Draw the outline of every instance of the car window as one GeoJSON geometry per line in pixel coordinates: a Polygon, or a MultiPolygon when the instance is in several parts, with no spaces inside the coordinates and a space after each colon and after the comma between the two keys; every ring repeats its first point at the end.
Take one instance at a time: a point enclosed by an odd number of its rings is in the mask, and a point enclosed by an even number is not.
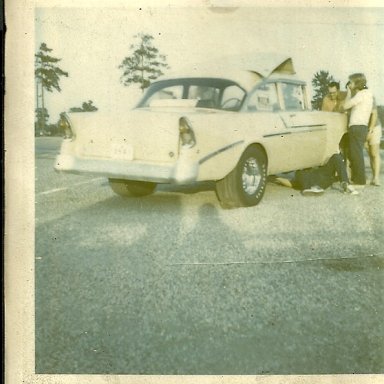
{"type": "Polygon", "coordinates": [[[194,99],[198,100],[197,105],[195,106],[202,108],[218,108],[219,104],[219,98],[220,90],[216,87],[201,85],[190,85],[188,93],[188,99],[194,99]]]}
{"type": "Polygon", "coordinates": [[[241,87],[231,80],[215,78],[183,78],[179,79],[172,79],[158,82],[151,85],[137,106],[137,108],[152,106],[169,105],[167,106],[186,105],[179,102],[187,100],[195,102],[194,106],[198,108],[203,108],[220,109],[232,111],[237,111],[240,109],[246,93],[241,87]],[[163,104],[162,100],[166,101],[163,104]]]}
{"type": "Polygon", "coordinates": [[[233,85],[225,88],[222,95],[221,105],[221,109],[228,110],[238,110],[240,107],[245,94],[245,91],[238,86],[237,85],[233,85]]]}
{"type": "Polygon", "coordinates": [[[300,85],[288,83],[283,83],[281,84],[285,107],[286,110],[303,110],[304,108],[304,98],[302,86],[300,85]]]}
{"type": "Polygon", "coordinates": [[[183,95],[183,86],[181,85],[175,85],[177,86],[172,86],[163,88],[154,93],[146,102],[146,106],[149,106],[150,104],[153,100],[170,99],[181,99],[183,95]]]}
{"type": "Polygon", "coordinates": [[[280,109],[277,94],[276,87],[276,83],[269,83],[258,87],[251,96],[248,103],[248,111],[275,111],[280,109]]]}

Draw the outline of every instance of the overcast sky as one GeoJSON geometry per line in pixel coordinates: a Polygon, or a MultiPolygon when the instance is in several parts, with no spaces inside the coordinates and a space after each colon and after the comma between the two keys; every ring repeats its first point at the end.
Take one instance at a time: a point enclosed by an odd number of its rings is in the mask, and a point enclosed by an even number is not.
{"type": "Polygon", "coordinates": [[[369,9],[365,8],[269,8],[247,7],[226,9],[201,7],[121,8],[51,8],[36,8],[35,17],[36,50],[43,41],[53,50],[52,55],[63,59],[58,66],[69,73],[69,77],[61,80],[62,93],[48,93],[46,99],[51,122],[57,122],[59,112],[74,106],[81,106],[82,102],[91,99],[100,110],[111,108],[115,105],[131,107],[141,95],[135,88],[125,87],[119,81],[122,71],[117,67],[129,52],[129,45],[134,42],[133,35],[140,32],[149,33],[155,37],[154,43],[167,58],[173,72],[187,64],[199,62],[235,54],[265,51],[283,52],[293,57],[298,76],[310,83],[314,73],[320,70],[327,70],[344,86],[350,73],[364,72],[368,79],[368,85],[374,93],[379,104],[384,105],[384,8],[369,9]]]}

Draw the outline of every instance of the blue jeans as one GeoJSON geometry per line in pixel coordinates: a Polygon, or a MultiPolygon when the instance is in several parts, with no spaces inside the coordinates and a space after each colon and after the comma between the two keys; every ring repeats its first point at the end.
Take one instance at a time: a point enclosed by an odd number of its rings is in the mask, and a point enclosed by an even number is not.
{"type": "Polygon", "coordinates": [[[365,185],[366,183],[365,167],[364,158],[364,145],[368,132],[368,127],[364,125],[355,125],[348,128],[349,150],[348,152],[351,169],[351,180],[356,184],[360,184],[365,185]]]}

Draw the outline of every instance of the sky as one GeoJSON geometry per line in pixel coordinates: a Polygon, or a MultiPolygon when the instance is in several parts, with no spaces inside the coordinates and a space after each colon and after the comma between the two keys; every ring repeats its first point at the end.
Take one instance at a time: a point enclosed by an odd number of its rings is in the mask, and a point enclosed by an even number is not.
{"type": "Polygon", "coordinates": [[[122,70],[117,67],[129,53],[129,45],[135,42],[134,35],[141,32],[148,33],[154,36],[154,45],[166,56],[172,72],[182,71],[183,66],[209,60],[222,60],[223,56],[239,54],[255,54],[266,51],[284,53],[293,58],[297,76],[310,84],[315,72],[326,69],[344,87],[349,75],[356,72],[366,73],[369,88],[373,91],[379,106],[384,104],[384,8],[340,7],[237,7],[224,8],[160,6],[114,7],[51,7],[35,8],[35,52],[43,41],[53,50],[51,55],[62,59],[58,65],[69,73],[69,77],[60,79],[62,92],[46,93],[46,103],[50,116],[50,122],[56,122],[61,112],[91,99],[100,110],[112,110],[117,107],[132,108],[141,96],[141,92],[135,87],[124,87],[120,82],[122,70]]]}

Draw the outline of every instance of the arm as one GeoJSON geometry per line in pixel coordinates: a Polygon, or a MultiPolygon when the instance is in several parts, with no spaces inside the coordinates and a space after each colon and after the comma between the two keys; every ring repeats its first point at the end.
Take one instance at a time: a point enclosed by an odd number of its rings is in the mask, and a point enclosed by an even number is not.
{"type": "Polygon", "coordinates": [[[360,92],[357,92],[352,98],[351,91],[348,87],[347,93],[347,97],[345,99],[343,107],[343,111],[345,111],[348,109],[350,109],[361,102],[361,96],[360,92]]]}
{"type": "Polygon", "coordinates": [[[326,107],[326,97],[324,97],[322,101],[321,111],[322,109],[322,111],[326,111],[327,110],[326,107]]]}
{"type": "Polygon", "coordinates": [[[349,87],[347,89],[347,94],[342,107],[342,110],[345,111],[351,108],[357,104],[359,100],[357,98],[358,92],[352,99],[351,95],[351,91],[349,87]]]}
{"type": "Polygon", "coordinates": [[[373,109],[370,116],[368,129],[370,133],[377,124],[378,119],[378,115],[377,108],[373,108],[373,109]]]}
{"type": "Polygon", "coordinates": [[[322,105],[321,110],[324,111],[332,111],[332,109],[330,109],[329,105],[329,101],[328,96],[325,96],[322,101],[322,105]]]}

